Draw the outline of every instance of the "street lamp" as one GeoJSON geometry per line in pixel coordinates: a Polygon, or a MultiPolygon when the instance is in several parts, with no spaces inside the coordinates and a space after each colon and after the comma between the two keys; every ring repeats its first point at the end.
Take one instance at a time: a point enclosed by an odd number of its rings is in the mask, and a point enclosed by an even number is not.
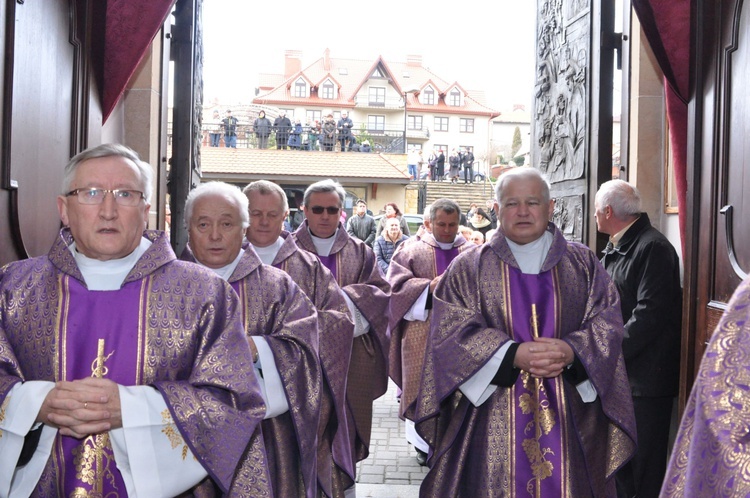
{"type": "Polygon", "coordinates": [[[407,98],[408,94],[415,94],[419,92],[419,88],[413,88],[404,91],[403,95],[404,103],[404,121],[403,144],[403,153],[406,154],[407,152],[407,98]]]}

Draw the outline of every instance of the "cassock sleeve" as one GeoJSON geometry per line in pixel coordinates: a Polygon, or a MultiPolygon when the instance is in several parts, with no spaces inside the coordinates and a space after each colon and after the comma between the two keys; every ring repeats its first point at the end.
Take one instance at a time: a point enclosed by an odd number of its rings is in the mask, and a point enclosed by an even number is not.
{"type": "Polygon", "coordinates": [[[370,324],[348,295],[344,292],[344,296],[352,318],[354,322],[354,337],[358,337],[367,333],[370,328],[370,324]]]}
{"type": "Polygon", "coordinates": [[[272,418],[287,412],[289,408],[282,381],[272,351],[265,338],[261,336],[251,336],[258,350],[258,361],[254,368],[266,406],[266,410],[265,419],[272,418]]]}

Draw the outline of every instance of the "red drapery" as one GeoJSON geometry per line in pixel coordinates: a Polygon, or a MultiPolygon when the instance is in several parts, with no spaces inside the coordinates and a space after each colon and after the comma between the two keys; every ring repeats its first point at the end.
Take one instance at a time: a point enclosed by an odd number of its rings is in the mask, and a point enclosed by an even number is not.
{"type": "Polygon", "coordinates": [[[679,211],[679,225],[684,255],[684,247],[687,183],[686,175],[687,157],[687,105],[689,92],[690,32],[690,15],[691,9],[690,0],[632,0],[632,4],[655,56],[665,77],[665,89],[675,181],[677,192],[679,211]]]}
{"type": "Polygon", "coordinates": [[[102,99],[103,123],[108,118],[117,103],[155,36],[161,27],[176,0],[108,0],[106,14],[102,99]]]}

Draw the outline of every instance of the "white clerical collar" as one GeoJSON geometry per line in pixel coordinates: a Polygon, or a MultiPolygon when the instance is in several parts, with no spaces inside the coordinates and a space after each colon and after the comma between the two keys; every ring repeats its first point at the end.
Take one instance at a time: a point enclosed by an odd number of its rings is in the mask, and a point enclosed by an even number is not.
{"type": "Polygon", "coordinates": [[[142,237],[138,245],[133,252],[123,258],[104,261],[90,258],[77,251],[75,241],[67,247],[71,252],[89,290],[94,291],[108,291],[120,289],[125,279],[140,258],[153,243],[144,237],[142,237]]]}
{"type": "Polygon", "coordinates": [[[275,259],[278,252],[283,244],[285,240],[283,237],[279,236],[277,240],[273,243],[268,246],[264,247],[259,247],[255,245],[250,244],[257,254],[263,263],[268,265],[272,265],[275,259]]]}
{"type": "Polygon", "coordinates": [[[523,245],[515,243],[506,237],[506,240],[522,272],[526,274],[538,274],[545,260],[554,239],[553,234],[546,230],[541,237],[534,241],[523,245]]]}
{"type": "Polygon", "coordinates": [[[237,256],[232,262],[225,266],[220,268],[208,268],[211,270],[224,280],[228,281],[231,276],[239,263],[245,251],[241,248],[237,256]]]}
{"type": "Polygon", "coordinates": [[[338,227],[333,235],[328,238],[321,238],[314,235],[310,232],[311,237],[313,242],[315,246],[317,255],[325,257],[329,256],[329,255],[336,240],[336,236],[338,231],[338,227]]]}
{"type": "Polygon", "coordinates": [[[454,241],[449,243],[445,243],[441,242],[436,239],[435,240],[435,241],[442,250],[449,250],[453,248],[455,243],[455,239],[454,237],[454,241]]]}

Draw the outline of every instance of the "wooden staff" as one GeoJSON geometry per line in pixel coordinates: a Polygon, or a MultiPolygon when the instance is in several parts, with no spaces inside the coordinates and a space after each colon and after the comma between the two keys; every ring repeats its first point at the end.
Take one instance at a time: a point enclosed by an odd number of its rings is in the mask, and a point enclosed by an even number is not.
{"type": "MultiPolygon", "coordinates": [[[[541,450],[541,441],[542,431],[540,423],[541,397],[541,379],[537,377],[534,377],[535,385],[535,411],[534,415],[535,429],[535,436],[537,441],[540,445],[540,452],[541,450]]],[[[532,335],[534,339],[539,339],[538,322],[538,318],[536,310],[536,304],[531,304],[532,318],[532,335]]],[[[535,478],[536,484],[536,497],[541,498],[541,479],[538,474],[535,478]]]]}

